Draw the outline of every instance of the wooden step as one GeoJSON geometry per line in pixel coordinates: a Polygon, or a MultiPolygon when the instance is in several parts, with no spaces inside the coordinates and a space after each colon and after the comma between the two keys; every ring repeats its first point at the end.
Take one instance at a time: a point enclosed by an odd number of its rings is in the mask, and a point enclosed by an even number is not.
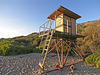
{"type": "Polygon", "coordinates": [[[49,43],[50,39],[47,39],[46,42],[48,41],[49,43]]]}
{"type": "Polygon", "coordinates": [[[51,39],[49,38],[51,37],[47,38],[45,39],[47,40],[51,39]]]}
{"type": "Polygon", "coordinates": [[[47,49],[43,49],[46,51],[47,51],[47,49]]]}
{"type": "Polygon", "coordinates": [[[45,46],[49,46],[49,44],[45,44],[45,46]]]}
{"type": "Polygon", "coordinates": [[[52,35],[49,35],[50,38],[52,35]]]}

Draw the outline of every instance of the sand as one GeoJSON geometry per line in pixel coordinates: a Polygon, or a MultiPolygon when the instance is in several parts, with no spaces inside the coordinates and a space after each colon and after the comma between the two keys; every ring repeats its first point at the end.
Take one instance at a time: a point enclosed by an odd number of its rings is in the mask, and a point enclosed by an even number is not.
{"type": "MultiPolygon", "coordinates": [[[[0,75],[41,75],[42,72],[42,75],[100,75],[100,69],[98,69],[94,66],[92,66],[88,64],[87,64],[83,61],[76,64],[74,64],[74,67],[77,69],[75,70],[72,72],[71,73],[70,67],[71,66],[69,66],[62,68],[62,71],[57,70],[49,71],[51,70],[56,67],[56,66],[58,63],[58,59],[57,55],[53,53],[49,54],[46,60],[45,67],[45,71],[43,72],[39,66],[38,64],[40,60],[42,63],[43,56],[42,54],[36,53],[30,53],[32,54],[27,54],[12,56],[0,56],[0,75]]],[[[71,64],[77,62],[77,61],[81,61],[82,60],[76,57],[70,56],[69,56],[66,62],[66,64],[71,64]]]]}

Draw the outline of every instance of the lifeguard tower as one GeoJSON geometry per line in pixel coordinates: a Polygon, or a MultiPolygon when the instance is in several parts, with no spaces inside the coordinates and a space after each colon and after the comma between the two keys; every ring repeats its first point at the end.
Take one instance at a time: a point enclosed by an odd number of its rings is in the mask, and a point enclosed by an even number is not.
{"type": "Polygon", "coordinates": [[[45,41],[44,46],[42,50],[43,50],[42,54],[44,54],[45,52],[43,63],[41,63],[39,62],[40,67],[44,70],[44,66],[46,59],[47,56],[51,51],[56,50],[58,55],[60,69],[61,68],[64,66],[69,53],[69,50],[71,50],[77,54],[77,56],[83,60],[83,58],[77,47],[74,42],[77,38],[81,38],[84,37],[84,33],[83,30],[84,32],[83,28],[82,28],[83,35],[77,33],[77,27],[78,23],[77,25],[76,21],[79,17],[80,18],[82,17],[73,12],[61,6],[58,8],[51,14],[46,18],[50,19],[44,23],[44,24],[40,26],[39,31],[39,37],[42,37],[40,45],[41,47],[41,44],[45,38],[45,41]],[[66,57],[64,59],[63,55],[64,51],[66,53],[66,57]],[[72,43],[76,49],[74,50],[71,46],[72,43]],[[61,51],[61,58],[60,60],[60,55],[59,51],[61,51]],[[59,48],[59,46],[61,43],[61,48],[59,48]],[[66,46],[67,44],[66,48],[64,47],[66,43],[66,46]],[[53,44],[53,48],[52,46],[53,44]]]}

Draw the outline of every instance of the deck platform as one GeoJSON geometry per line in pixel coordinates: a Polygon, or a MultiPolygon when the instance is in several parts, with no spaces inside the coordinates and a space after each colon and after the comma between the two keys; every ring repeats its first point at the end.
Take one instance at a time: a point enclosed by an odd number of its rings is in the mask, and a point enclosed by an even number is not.
{"type": "MultiPolygon", "coordinates": [[[[77,38],[84,38],[86,36],[80,35],[75,35],[62,32],[58,31],[54,31],[56,32],[54,33],[52,39],[64,39],[69,40],[67,39],[71,40],[75,40],[77,38]]],[[[41,35],[38,37],[43,37],[44,36],[45,37],[49,34],[47,33],[41,35]]]]}

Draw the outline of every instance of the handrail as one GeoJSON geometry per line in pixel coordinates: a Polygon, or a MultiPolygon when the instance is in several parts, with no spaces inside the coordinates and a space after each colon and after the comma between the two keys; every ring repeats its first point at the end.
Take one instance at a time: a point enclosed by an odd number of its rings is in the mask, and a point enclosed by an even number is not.
{"type": "Polygon", "coordinates": [[[51,20],[49,20],[45,22],[45,23],[40,26],[40,27],[47,23],[49,21],[51,20]]]}
{"type": "Polygon", "coordinates": [[[39,37],[43,31],[43,35],[44,34],[46,33],[46,30],[51,31],[51,30],[53,23],[53,19],[52,21],[51,19],[47,21],[39,27],[39,37]],[[42,32],[41,30],[42,28],[43,30],[42,32]]]}

